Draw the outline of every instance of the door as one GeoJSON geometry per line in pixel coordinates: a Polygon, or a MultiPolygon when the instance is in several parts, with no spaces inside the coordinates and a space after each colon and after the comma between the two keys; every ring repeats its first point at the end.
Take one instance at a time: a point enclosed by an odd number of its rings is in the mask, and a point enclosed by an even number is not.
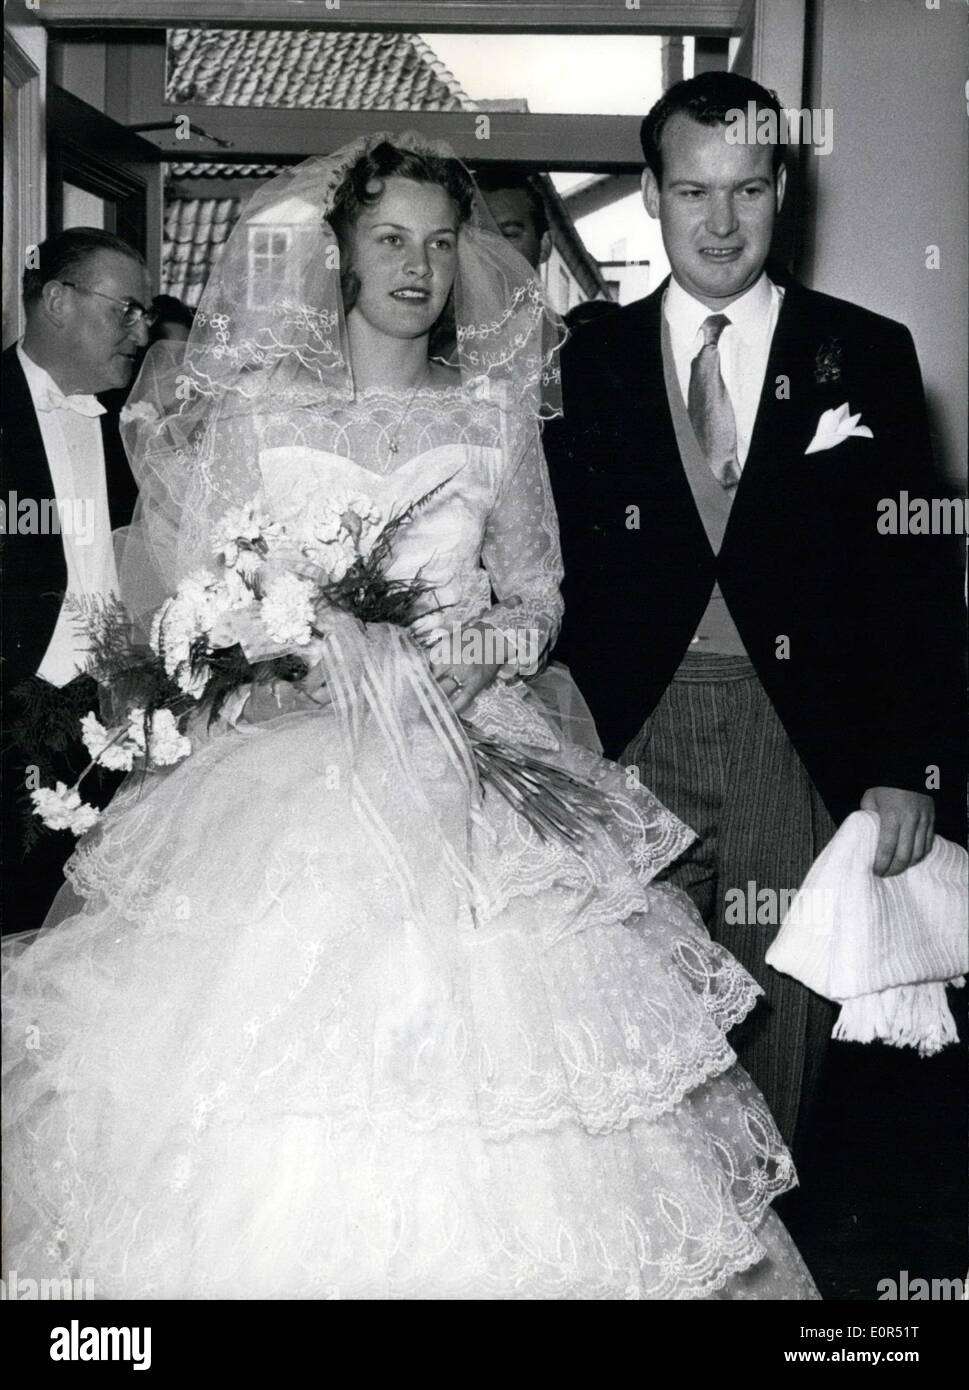
{"type": "Polygon", "coordinates": [[[160,261],[162,190],[161,156],[158,147],[136,135],[101,112],[61,88],[52,85],[48,97],[48,236],[69,226],[93,226],[121,237],[145,256],[156,283],[160,261]]]}

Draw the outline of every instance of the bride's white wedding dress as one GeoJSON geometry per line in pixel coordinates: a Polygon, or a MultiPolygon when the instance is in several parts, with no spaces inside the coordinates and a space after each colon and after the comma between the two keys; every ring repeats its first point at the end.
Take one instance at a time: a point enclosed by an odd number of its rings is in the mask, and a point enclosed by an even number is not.
{"type": "MultiPolygon", "coordinates": [[[[524,682],[494,685],[469,711],[475,725],[594,780],[617,794],[615,823],[572,848],[541,840],[501,796],[476,791],[465,747],[424,698],[425,656],[398,630],[337,626],[329,658],[339,709],[287,712],[260,724],[215,730],[178,768],[129,782],[71,862],[75,914],[5,949],[7,1267],[24,1277],[85,1277],[101,1298],[811,1299],[818,1294],[770,1202],[793,1183],[792,1164],[757,1089],[737,1066],[725,1034],[755,1003],[754,984],[705,931],[684,896],[650,881],[689,842],[690,832],[616,766],[567,743],[524,682]]],[[[324,420],[307,411],[302,444],[276,445],[272,418],[260,421],[259,461],[270,509],[279,520],[337,492],[367,493],[386,515],[439,486],[438,494],[399,535],[394,572],[430,579],[453,619],[492,616],[550,634],[560,618],[558,544],[540,450],[507,440],[498,404],[457,391],[418,393],[401,432],[401,399],[376,396],[324,420]]]]}

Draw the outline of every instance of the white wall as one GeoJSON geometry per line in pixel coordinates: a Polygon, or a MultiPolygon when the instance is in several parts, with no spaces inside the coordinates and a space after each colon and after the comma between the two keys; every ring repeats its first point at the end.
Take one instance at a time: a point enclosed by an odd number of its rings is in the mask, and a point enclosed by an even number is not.
{"type": "Polygon", "coordinates": [[[851,300],[906,323],[913,333],[923,370],[940,465],[953,483],[965,479],[967,436],[966,414],[969,210],[965,193],[969,142],[966,118],[966,6],[963,0],[923,0],[818,0],[817,50],[811,104],[833,109],[835,146],[827,157],[809,156],[809,196],[812,210],[802,271],[813,287],[851,300]],[[926,247],[939,246],[941,269],[926,269],[926,247]]]}
{"type": "Polygon", "coordinates": [[[542,265],[540,273],[553,307],[558,312],[564,314],[567,310],[588,297],[557,248],[553,246],[547,259],[542,265]],[[563,283],[563,274],[568,283],[567,292],[563,283]]]}
{"type": "Polygon", "coordinates": [[[618,282],[618,290],[616,300],[620,305],[625,305],[647,296],[659,281],[654,275],[652,266],[647,262],[638,264],[620,265],[603,264],[601,268],[604,278],[608,281],[618,282]]]}
{"type": "Polygon", "coordinates": [[[614,248],[619,241],[625,241],[625,260],[649,262],[648,284],[640,273],[629,277],[630,293],[622,297],[623,304],[651,292],[668,275],[669,265],[663,245],[659,222],[648,217],[641,195],[636,193],[576,220],[576,227],[586,247],[597,260],[612,260],[614,248]]]}

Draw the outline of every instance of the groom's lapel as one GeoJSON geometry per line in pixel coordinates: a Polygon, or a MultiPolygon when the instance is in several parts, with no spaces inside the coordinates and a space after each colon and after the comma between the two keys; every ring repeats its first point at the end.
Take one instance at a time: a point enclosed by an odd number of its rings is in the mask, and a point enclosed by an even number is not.
{"type": "Polygon", "coordinates": [[[695,531],[695,545],[712,555],[709,544],[682,461],[666,390],[662,351],[662,307],[668,279],[641,304],[640,316],[626,345],[631,372],[630,407],[633,413],[632,431],[639,444],[644,468],[651,474],[651,487],[662,492],[674,502],[677,513],[689,519],[687,524],[695,531]]]}
{"type": "Polygon", "coordinates": [[[814,380],[814,357],[820,338],[806,291],[795,282],[788,282],[771,346],[751,443],[731,511],[723,548],[737,535],[764,517],[776,516],[776,508],[784,503],[792,471],[803,467],[804,453],[812,438],[817,417],[817,390],[814,380]]]}

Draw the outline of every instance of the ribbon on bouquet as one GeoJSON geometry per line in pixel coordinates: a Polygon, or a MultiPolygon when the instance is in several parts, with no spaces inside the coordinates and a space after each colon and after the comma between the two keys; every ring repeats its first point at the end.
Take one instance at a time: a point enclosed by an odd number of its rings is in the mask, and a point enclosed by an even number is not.
{"type": "Polygon", "coordinates": [[[353,806],[373,835],[374,843],[394,877],[414,915],[421,915],[421,893],[410,862],[359,774],[359,756],[366,746],[369,757],[383,757],[394,771],[398,790],[409,798],[420,821],[426,862],[442,861],[473,917],[475,905],[487,896],[470,863],[469,829],[480,808],[480,790],[473,756],[459,720],[406,631],[386,624],[364,625],[345,615],[338,615],[328,629],[321,656],[322,673],[329,689],[340,728],[355,756],[350,789],[353,806]],[[423,756],[428,757],[427,738],[441,759],[444,775],[418,763],[421,731],[425,734],[423,756]],[[447,805],[436,805],[428,790],[428,782],[446,788],[447,805]],[[369,743],[379,738],[379,751],[369,743]]]}

